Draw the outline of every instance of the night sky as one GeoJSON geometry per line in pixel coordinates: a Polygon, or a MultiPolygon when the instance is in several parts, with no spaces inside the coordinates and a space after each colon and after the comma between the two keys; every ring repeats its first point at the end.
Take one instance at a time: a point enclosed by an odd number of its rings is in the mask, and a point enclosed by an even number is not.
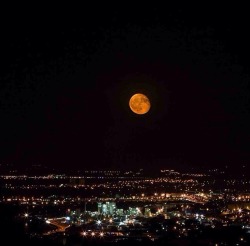
{"type": "Polygon", "coordinates": [[[169,168],[177,165],[214,167],[228,165],[236,168],[240,164],[249,165],[250,158],[249,77],[250,71],[248,25],[250,17],[245,8],[214,9],[187,10],[183,9],[167,10],[160,7],[151,7],[141,10],[128,8],[107,10],[85,9],[71,18],[64,13],[59,16],[38,14],[35,10],[28,18],[15,18],[10,15],[1,21],[0,112],[0,163],[10,163],[26,167],[36,164],[74,169],[116,168],[125,167],[169,168]],[[151,102],[151,109],[146,115],[136,115],[128,107],[129,97],[138,92],[146,94],[151,102]]]}

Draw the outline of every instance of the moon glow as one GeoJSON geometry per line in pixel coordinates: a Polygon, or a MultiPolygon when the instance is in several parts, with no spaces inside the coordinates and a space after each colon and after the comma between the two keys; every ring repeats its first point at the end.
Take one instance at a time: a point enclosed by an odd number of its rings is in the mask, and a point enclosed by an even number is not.
{"type": "Polygon", "coordinates": [[[149,100],[147,96],[143,94],[139,93],[137,93],[132,96],[129,101],[129,106],[132,111],[137,114],[146,114],[149,110],[151,105],[149,100]]]}

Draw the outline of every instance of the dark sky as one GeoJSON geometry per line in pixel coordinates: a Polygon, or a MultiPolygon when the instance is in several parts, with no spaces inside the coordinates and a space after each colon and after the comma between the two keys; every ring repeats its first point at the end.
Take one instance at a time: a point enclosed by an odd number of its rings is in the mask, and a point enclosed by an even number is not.
{"type": "Polygon", "coordinates": [[[248,164],[250,160],[249,99],[249,43],[248,31],[249,15],[244,7],[238,8],[220,9],[206,8],[192,11],[183,9],[166,10],[160,7],[151,7],[141,10],[128,8],[99,10],[85,8],[82,13],[71,18],[64,13],[59,16],[40,14],[35,11],[26,18],[19,18],[13,13],[1,21],[1,47],[0,100],[0,162],[26,166],[41,164],[54,167],[68,167],[73,169],[123,167],[170,167],[179,164],[210,167],[228,165],[236,167],[240,164],[248,164]],[[147,115],[135,115],[128,107],[129,98],[136,92],[146,93],[151,102],[151,109],[147,115]]]}

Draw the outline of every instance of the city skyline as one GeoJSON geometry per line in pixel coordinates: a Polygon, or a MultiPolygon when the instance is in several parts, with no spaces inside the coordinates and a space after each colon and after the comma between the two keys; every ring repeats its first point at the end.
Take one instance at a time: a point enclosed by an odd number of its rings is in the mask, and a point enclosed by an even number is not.
{"type": "Polygon", "coordinates": [[[167,168],[174,165],[220,167],[227,165],[236,168],[240,165],[246,165],[247,170],[250,159],[249,148],[249,95],[248,82],[249,76],[248,43],[249,39],[244,31],[247,26],[247,18],[240,10],[234,9],[238,19],[231,19],[232,9],[222,15],[220,10],[214,10],[212,15],[204,11],[192,12],[193,18],[189,18],[191,13],[182,9],[166,12],[154,7],[150,15],[145,13],[138,17],[136,10],[131,11],[130,18],[116,10],[109,18],[103,13],[98,13],[103,21],[87,22],[89,15],[83,16],[77,24],[65,23],[48,23],[35,21],[36,28],[21,21],[3,29],[2,63],[1,84],[1,118],[0,163],[8,163],[28,167],[37,164],[60,168],[60,166],[75,169],[94,169],[131,167],[140,168],[167,168]],[[129,98],[136,93],[145,93],[152,104],[150,110],[146,115],[136,115],[129,109],[129,98]]]}

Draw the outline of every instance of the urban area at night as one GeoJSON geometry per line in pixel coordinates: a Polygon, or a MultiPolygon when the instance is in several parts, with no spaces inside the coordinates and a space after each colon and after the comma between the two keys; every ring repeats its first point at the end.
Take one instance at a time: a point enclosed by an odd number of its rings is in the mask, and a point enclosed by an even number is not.
{"type": "Polygon", "coordinates": [[[237,173],[232,174],[227,167],[217,169],[203,170],[198,168],[184,172],[177,170],[156,170],[149,172],[143,169],[133,170],[90,170],[67,173],[62,173],[39,165],[35,165],[24,171],[17,170],[11,165],[1,165],[1,174],[0,178],[1,196],[0,201],[2,222],[16,227],[17,234],[23,242],[29,242],[35,245],[85,245],[101,244],[124,243],[130,242],[140,245],[161,245],[166,242],[170,245],[185,245],[189,243],[200,243],[200,245],[242,245],[248,245],[250,241],[250,176],[246,174],[244,165],[240,166],[237,173]]]}
{"type": "Polygon", "coordinates": [[[242,3],[225,4],[221,7],[203,2],[200,6],[187,3],[190,7],[180,6],[174,9],[165,4],[146,2],[137,6],[125,2],[109,5],[106,1],[91,7],[84,3],[71,9],[68,2],[64,11],[59,6],[55,9],[48,5],[43,12],[41,4],[36,8],[26,7],[26,12],[18,8],[3,9],[0,18],[0,186],[0,245],[17,246],[113,246],[117,245],[166,246],[250,246],[250,240],[250,65],[249,6],[242,3]]]}

